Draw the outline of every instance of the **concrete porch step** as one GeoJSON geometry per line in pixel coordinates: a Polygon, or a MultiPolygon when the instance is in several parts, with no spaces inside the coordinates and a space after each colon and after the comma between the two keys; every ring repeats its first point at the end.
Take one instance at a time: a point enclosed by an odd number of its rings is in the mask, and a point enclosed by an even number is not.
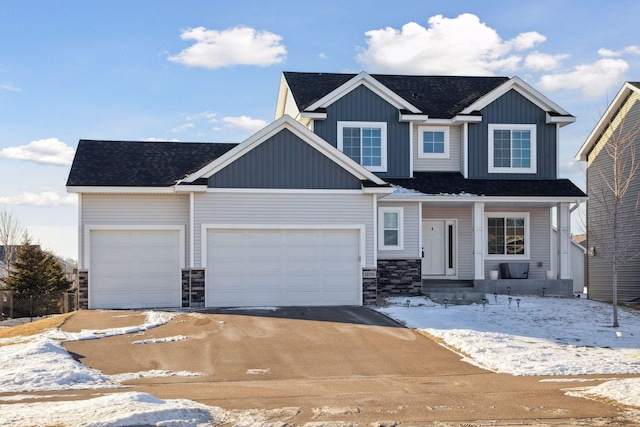
{"type": "Polygon", "coordinates": [[[428,279],[422,279],[422,289],[443,288],[471,288],[474,286],[473,281],[457,280],[428,279]]]}

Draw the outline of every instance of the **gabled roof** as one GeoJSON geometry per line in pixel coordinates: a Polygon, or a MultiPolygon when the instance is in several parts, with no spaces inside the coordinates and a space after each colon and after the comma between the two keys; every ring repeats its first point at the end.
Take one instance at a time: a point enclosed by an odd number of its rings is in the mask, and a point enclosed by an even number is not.
{"type": "Polygon", "coordinates": [[[622,87],[597,123],[576,155],[576,160],[587,161],[588,156],[594,146],[595,146],[623,106],[630,95],[635,92],[640,94],[640,82],[626,82],[622,87]]]}
{"type": "MultiPolygon", "coordinates": [[[[371,74],[370,77],[400,97],[407,103],[417,108],[421,113],[433,118],[450,119],[480,98],[510,79],[506,77],[473,77],[451,76],[420,76],[371,74]]],[[[366,73],[354,74],[316,73],[284,72],[283,76],[300,111],[305,111],[315,103],[332,92],[341,90],[341,86],[346,85],[356,77],[366,75],[366,73]]]]}
{"type": "Polygon", "coordinates": [[[236,146],[238,144],[220,143],[198,143],[107,141],[81,140],[78,145],[67,183],[68,187],[92,186],[143,187],[168,187],[236,146]]]}
{"type": "Polygon", "coordinates": [[[587,198],[586,194],[568,179],[546,179],[542,180],[532,179],[514,179],[510,180],[500,179],[466,179],[459,172],[415,172],[413,178],[396,179],[392,178],[387,179],[388,183],[427,195],[478,196],[521,197],[553,197],[576,198],[587,198]]]}
{"type": "Polygon", "coordinates": [[[192,183],[203,178],[208,178],[213,175],[258,146],[282,130],[287,129],[311,146],[329,158],[362,181],[370,181],[379,186],[386,186],[385,181],[378,177],[334,147],[314,133],[289,116],[285,115],[261,130],[240,144],[202,167],[180,181],[180,183],[192,183]]]}

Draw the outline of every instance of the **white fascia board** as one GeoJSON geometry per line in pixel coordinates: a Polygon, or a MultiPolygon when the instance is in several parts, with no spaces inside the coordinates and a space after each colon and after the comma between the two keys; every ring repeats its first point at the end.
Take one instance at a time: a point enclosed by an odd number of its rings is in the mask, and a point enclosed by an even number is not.
{"type": "Polygon", "coordinates": [[[319,108],[325,108],[344,96],[359,86],[363,85],[394,106],[399,109],[405,109],[415,113],[422,113],[419,109],[408,102],[367,73],[363,71],[348,81],[306,108],[309,112],[319,108]]]}
{"type": "Polygon", "coordinates": [[[589,197],[539,197],[529,196],[525,197],[513,196],[506,197],[496,196],[460,195],[426,195],[396,196],[392,195],[379,199],[379,202],[432,202],[437,205],[437,202],[444,202],[473,203],[477,202],[490,203],[514,203],[512,204],[529,203],[551,204],[560,203],[574,203],[587,201],[589,197]]]}
{"type": "Polygon", "coordinates": [[[276,120],[283,116],[285,113],[287,105],[287,100],[290,93],[290,89],[283,72],[281,76],[276,108],[275,119],[276,120]]]}
{"type": "Polygon", "coordinates": [[[207,192],[208,187],[206,186],[208,185],[176,185],[175,187],[175,191],[179,193],[188,193],[203,192],[207,192]]]}
{"type": "Polygon", "coordinates": [[[328,117],[326,112],[306,112],[304,111],[300,113],[300,117],[305,119],[320,120],[324,120],[328,117]]]}
{"type": "Polygon", "coordinates": [[[468,114],[474,111],[480,110],[493,102],[506,93],[511,89],[515,90],[544,111],[552,110],[564,116],[570,116],[570,114],[548,98],[518,77],[515,76],[479,99],[468,107],[463,110],[461,114],[468,114]]]}
{"type": "Polygon", "coordinates": [[[181,181],[186,182],[192,182],[200,178],[208,178],[232,163],[282,130],[287,129],[317,150],[329,158],[359,179],[362,180],[369,180],[380,185],[387,183],[354,161],[337,149],[304,126],[289,116],[285,115],[258,132],[240,144],[202,168],[181,181]]]}
{"type": "Polygon", "coordinates": [[[575,159],[579,161],[587,161],[588,154],[597,142],[605,127],[611,120],[614,114],[618,109],[629,93],[633,91],[640,93],[640,89],[632,85],[628,82],[625,83],[615,97],[593,129],[576,155],[575,159]]]}
{"type": "Polygon", "coordinates": [[[363,190],[365,194],[384,194],[386,195],[391,194],[395,191],[394,188],[390,187],[363,187],[363,190]]]}
{"type": "Polygon", "coordinates": [[[114,187],[106,186],[67,186],[67,192],[72,193],[85,193],[106,194],[110,193],[115,194],[174,194],[176,191],[174,186],[166,187],[135,187],[113,186],[114,187]]]}
{"type": "Polygon", "coordinates": [[[575,122],[576,118],[573,116],[551,116],[547,111],[546,116],[546,123],[549,124],[558,124],[562,127],[575,122]]]}
{"type": "Polygon", "coordinates": [[[426,122],[429,118],[429,116],[425,114],[405,114],[399,113],[401,123],[402,122],[416,122],[421,123],[426,122]]]}

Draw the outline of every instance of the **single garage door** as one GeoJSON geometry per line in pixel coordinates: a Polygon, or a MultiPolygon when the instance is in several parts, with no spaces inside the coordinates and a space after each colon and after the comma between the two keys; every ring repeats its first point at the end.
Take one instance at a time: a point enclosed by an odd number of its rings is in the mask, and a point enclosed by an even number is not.
{"type": "Polygon", "coordinates": [[[180,307],[181,301],[180,234],[178,230],[92,230],[90,236],[90,276],[89,287],[91,308],[131,308],[180,307]]]}
{"type": "Polygon", "coordinates": [[[228,230],[216,229],[207,231],[207,305],[212,307],[235,306],[285,306],[308,305],[360,305],[360,247],[359,230],[347,229],[293,230],[268,230],[256,229],[228,230]]]}

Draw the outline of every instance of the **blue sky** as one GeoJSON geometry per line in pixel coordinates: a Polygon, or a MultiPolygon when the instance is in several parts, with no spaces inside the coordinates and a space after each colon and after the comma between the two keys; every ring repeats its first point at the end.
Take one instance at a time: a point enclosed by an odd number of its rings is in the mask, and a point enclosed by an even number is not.
{"type": "Polygon", "coordinates": [[[155,140],[239,142],[273,120],[281,71],[358,72],[409,74],[495,75],[520,77],[577,117],[576,123],[561,129],[561,174],[583,187],[582,171],[572,158],[624,81],[640,81],[640,1],[597,2],[560,0],[527,2],[503,1],[283,1],[254,2],[137,0],[133,1],[0,1],[0,207],[9,210],[46,249],[77,258],[77,197],[66,193],[65,184],[73,153],[79,139],[155,140]]]}

